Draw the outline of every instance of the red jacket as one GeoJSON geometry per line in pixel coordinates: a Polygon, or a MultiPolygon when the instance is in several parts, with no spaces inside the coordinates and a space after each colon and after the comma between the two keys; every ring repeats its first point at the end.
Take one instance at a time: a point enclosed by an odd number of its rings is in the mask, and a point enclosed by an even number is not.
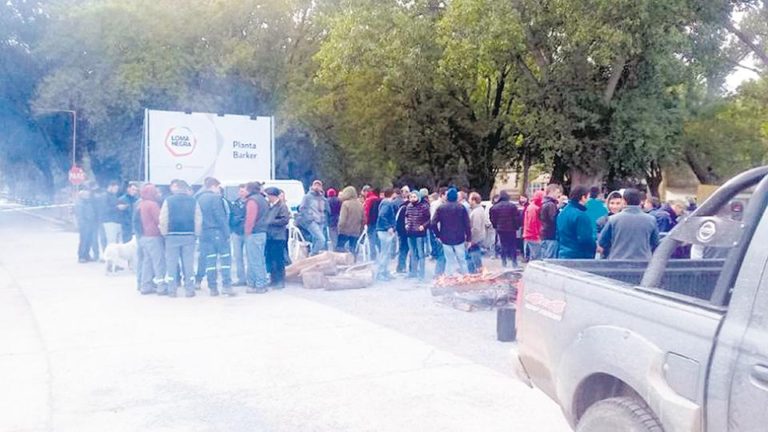
{"type": "Polygon", "coordinates": [[[159,194],[155,185],[151,184],[147,184],[142,188],[141,195],[141,201],[138,209],[142,227],[142,236],[147,237],[160,237],[161,233],[159,228],[160,220],[160,207],[157,201],[159,194]]]}
{"type": "MultiPolygon", "coordinates": [[[[369,221],[369,217],[371,213],[372,208],[375,203],[377,206],[380,201],[380,197],[373,192],[369,191],[366,196],[364,203],[364,214],[363,223],[366,227],[369,223],[374,223],[377,221],[369,221]]],[[[378,209],[376,209],[376,213],[378,213],[378,209]]]]}
{"type": "Polygon", "coordinates": [[[537,191],[534,195],[532,202],[528,206],[525,211],[524,217],[523,234],[523,239],[529,241],[541,241],[541,236],[542,224],[539,215],[544,195],[544,191],[537,191]]]}

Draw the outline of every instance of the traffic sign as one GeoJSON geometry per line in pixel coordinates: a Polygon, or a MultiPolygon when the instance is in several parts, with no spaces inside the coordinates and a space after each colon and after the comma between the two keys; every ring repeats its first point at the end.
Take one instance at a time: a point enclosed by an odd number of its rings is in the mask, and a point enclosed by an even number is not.
{"type": "Polygon", "coordinates": [[[77,166],[73,166],[69,171],[68,176],[70,183],[77,186],[85,182],[86,180],[86,173],[82,168],[77,166]]]}

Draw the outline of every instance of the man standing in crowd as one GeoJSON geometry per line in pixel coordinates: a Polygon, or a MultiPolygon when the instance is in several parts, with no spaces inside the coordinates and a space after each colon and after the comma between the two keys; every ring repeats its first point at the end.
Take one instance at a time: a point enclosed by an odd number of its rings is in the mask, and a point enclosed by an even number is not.
{"type": "Polygon", "coordinates": [[[524,248],[530,260],[539,260],[541,257],[541,231],[540,210],[543,203],[543,199],[544,195],[543,191],[538,191],[534,193],[532,201],[525,210],[524,215],[523,230],[524,248]]]}
{"type": "Polygon", "coordinates": [[[266,263],[270,276],[270,281],[269,285],[275,289],[283,289],[285,286],[285,250],[287,247],[288,236],[287,227],[291,217],[291,213],[284,201],[280,198],[281,192],[278,188],[270,187],[265,190],[269,206],[267,214],[267,238],[265,250],[266,263]]]}
{"type": "Polygon", "coordinates": [[[101,213],[103,220],[103,226],[106,236],[106,244],[122,243],[122,236],[121,232],[123,220],[123,216],[118,206],[118,198],[117,194],[119,189],[119,183],[116,181],[111,181],[107,188],[107,192],[104,197],[102,202],[103,206],[101,213]]]}
{"type": "Polygon", "coordinates": [[[596,186],[592,186],[589,191],[589,198],[585,206],[587,209],[587,214],[592,222],[594,227],[597,228],[597,221],[608,214],[608,210],[604,202],[598,199],[600,192],[600,188],[596,186]]]}
{"type": "Polygon", "coordinates": [[[592,227],[592,222],[586,212],[585,204],[588,198],[589,192],[585,186],[574,186],[571,191],[568,202],[557,218],[557,232],[559,243],[558,258],[565,259],[594,259],[596,251],[595,231],[592,227]]]}
{"type": "Polygon", "coordinates": [[[396,214],[397,205],[395,201],[396,195],[392,189],[386,189],[379,208],[376,229],[380,247],[377,265],[377,272],[376,279],[380,281],[391,281],[392,277],[389,271],[389,261],[391,260],[395,242],[396,214]]]}
{"type": "Polygon", "coordinates": [[[369,191],[365,197],[364,208],[364,225],[366,226],[370,255],[370,260],[376,260],[379,252],[380,246],[377,233],[377,225],[379,208],[381,203],[380,191],[374,188],[369,191]]]}
{"type": "Polygon", "coordinates": [[[230,215],[229,222],[234,263],[236,270],[236,280],[233,284],[235,287],[247,285],[246,280],[246,271],[244,255],[245,255],[245,237],[244,233],[245,211],[245,205],[248,194],[245,184],[240,184],[238,190],[238,198],[230,203],[230,215]]]}
{"type": "Polygon", "coordinates": [[[331,250],[336,250],[338,239],[338,225],[341,206],[341,202],[335,189],[329,188],[326,194],[327,196],[328,209],[329,213],[328,220],[328,227],[329,239],[331,250]]]}
{"type": "Polygon", "coordinates": [[[95,206],[91,197],[91,191],[86,188],[80,191],[75,205],[75,213],[79,234],[78,257],[79,263],[86,263],[91,261],[98,260],[98,247],[93,248],[94,244],[97,240],[97,226],[98,220],[95,206]],[[96,252],[95,258],[91,258],[91,248],[96,252]]]}
{"type": "Polygon", "coordinates": [[[599,247],[607,252],[607,259],[616,260],[650,260],[653,250],[657,247],[659,240],[659,234],[654,217],[644,213],[641,207],[641,194],[638,190],[629,188],[624,191],[624,199],[626,206],[621,212],[610,218],[601,233],[599,240],[599,247]]]}
{"type": "Polygon", "coordinates": [[[411,256],[409,278],[417,278],[421,282],[425,282],[426,278],[426,255],[425,242],[430,222],[430,213],[429,204],[423,200],[420,192],[412,192],[409,196],[409,202],[405,208],[405,230],[411,256]]]}
{"type": "Polygon", "coordinates": [[[557,236],[557,219],[559,211],[559,200],[562,193],[561,187],[556,184],[549,184],[546,189],[546,194],[540,211],[541,231],[541,259],[552,259],[557,258],[558,249],[557,236]]]}
{"type": "Polygon", "coordinates": [[[468,269],[470,273],[477,273],[481,271],[483,267],[482,262],[482,249],[487,238],[487,231],[490,224],[487,219],[485,209],[482,205],[482,199],[479,193],[473,192],[469,196],[469,203],[471,207],[470,219],[471,229],[471,237],[472,241],[468,250],[468,269]]]}
{"type": "Polygon", "coordinates": [[[146,183],[141,190],[141,199],[138,203],[134,214],[138,219],[134,225],[138,239],[138,246],[141,253],[139,291],[145,295],[155,293],[168,294],[165,282],[166,272],[165,249],[164,241],[160,229],[160,217],[161,209],[159,204],[160,194],[154,184],[146,183]]]}
{"type": "Polygon", "coordinates": [[[672,201],[671,202],[663,204],[660,208],[652,213],[656,220],[658,231],[661,233],[666,233],[671,231],[677,224],[678,217],[684,213],[686,205],[683,201],[672,201]]]}
{"type": "MultiPolygon", "coordinates": [[[[246,209],[244,227],[248,265],[247,281],[248,285],[247,293],[266,293],[269,282],[267,277],[265,252],[266,248],[268,225],[267,213],[269,208],[269,204],[261,192],[261,183],[252,182],[247,185],[248,196],[246,203],[246,209]]],[[[325,202],[322,192],[322,184],[320,184],[320,198],[325,202]]]]}
{"type": "Polygon", "coordinates": [[[134,207],[139,195],[139,185],[134,182],[130,182],[127,187],[125,193],[119,198],[117,207],[121,215],[121,232],[122,242],[125,243],[129,242],[133,236],[132,218],[134,211],[134,207]]]}
{"type": "Polygon", "coordinates": [[[397,244],[397,258],[396,273],[401,274],[405,274],[409,251],[409,246],[405,230],[405,209],[409,201],[410,192],[410,187],[406,185],[400,189],[400,194],[395,198],[396,210],[396,222],[397,244]]]}
{"type": "Polygon", "coordinates": [[[216,178],[209,177],[204,180],[205,190],[198,194],[197,199],[202,215],[203,222],[199,253],[203,256],[208,287],[211,296],[219,296],[217,263],[220,263],[220,270],[222,282],[222,291],[224,295],[233,296],[231,273],[231,257],[229,219],[229,208],[223,196],[220,182],[216,178]]]}
{"type": "MultiPolygon", "coordinates": [[[[429,229],[429,235],[431,239],[431,253],[436,262],[435,277],[441,276],[445,273],[446,261],[442,243],[439,240],[433,229],[429,229]]],[[[434,219],[434,217],[439,207],[446,202],[446,196],[448,189],[447,187],[440,187],[436,195],[430,204],[430,220],[434,219]]]]}
{"type": "Polygon", "coordinates": [[[446,259],[447,271],[449,275],[457,272],[465,275],[468,271],[466,260],[466,244],[471,243],[471,227],[468,213],[463,205],[458,202],[458,191],[454,188],[450,188],[446,194],[447,202],[438,208],[431,222],[432,228],[442,244],[446,259]]]}
{"type": "Polygon", "coordinates": [[[340,252],[349,252],[355,254],[358,241],[363,229],[364,209],[362,204],[358,199],[357,192],[353,186],[347,186],[341,193],[340,197],[341,205],[338,223],[338,241],[336,250],[340,252]]]}
{"type": "Polygon", "coordinates": [[[498,202],[491,207],[490,212],[490,219],[493,227],[498,235],[501,246],[501,256],[503,268],[507,266],[510,260],[514,269],[518,267],[516,242],[519,218],[519,211],[517,205],[511,201],[507,191],[501,191],[498,202]]]}
{"type": "Polygon", "coordinates": [[[315,255],[326,249],[327,242],[324,231],[327,220],[327,215],[329,214],[328,203],[324,195],[322,181],[316,179],[312,184],[311,189],[304,197],[299,208],[300,219],[302,227],[308,231],[312,238],[312,243],[311,254],[315,255]]]}
{"type": "Polygon", "coordinates": [[[180,260],[186,297],[195,297],[194,276],[194,257],[196,237],[200,235],[202,230],[202,216],[200,208],[197,202],[190,194],[190,187],[184,180],[173,180],[170,186],[171,194],[163,203],[160,214],[160,231],[165,237],[165,252],[167,295],[175,298],[179,282],[177,278],[180,260]]]}

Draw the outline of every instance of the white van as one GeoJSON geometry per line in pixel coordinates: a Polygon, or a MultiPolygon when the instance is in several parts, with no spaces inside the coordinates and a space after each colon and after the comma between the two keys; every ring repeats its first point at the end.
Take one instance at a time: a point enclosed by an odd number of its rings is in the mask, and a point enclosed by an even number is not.
{"type": "MultiPolygon", "coordinates": [[[[286,203],[292,212],[297,212],[302,200],[306,193],[302,182],[297,180],[256,180],[263,184],[263,188],[275,187],[285,192],[286,199],[286,203]]],[[[248,183],[248,181],[234,183],[227,183],[223,184],[225,197],[230,200],[234,200],[238,198],[238,190],[240,184],[248,183]]]]}

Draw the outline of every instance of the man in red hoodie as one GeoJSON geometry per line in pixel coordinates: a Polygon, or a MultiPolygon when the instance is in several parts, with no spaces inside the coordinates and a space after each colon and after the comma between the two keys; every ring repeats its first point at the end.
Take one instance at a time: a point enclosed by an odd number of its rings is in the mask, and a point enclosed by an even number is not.
{"type": "Polygon", "coordinates": [[[526,208],[524,213],[523,236],[526,255],[530,257],[530,260],[537,260],[541,258],[541,231],[542,225],[539,217],[544,195],[544,191],[537,191],[534,195],[532,201],[526,208]]]}
{"type": "Polygon", "coordinates": [[[165,259],[164,240],[159,228],[161,208],[159,204],[160,194],[155,185],[149,183],[144,185],[141,191],[141,200],[138,204],[138,217],[141,222],[135,225],[139,239],[142,259],[140,263],[141,268],[140,293],[145,295],[157,292],[165,294],[165,259]]]}

